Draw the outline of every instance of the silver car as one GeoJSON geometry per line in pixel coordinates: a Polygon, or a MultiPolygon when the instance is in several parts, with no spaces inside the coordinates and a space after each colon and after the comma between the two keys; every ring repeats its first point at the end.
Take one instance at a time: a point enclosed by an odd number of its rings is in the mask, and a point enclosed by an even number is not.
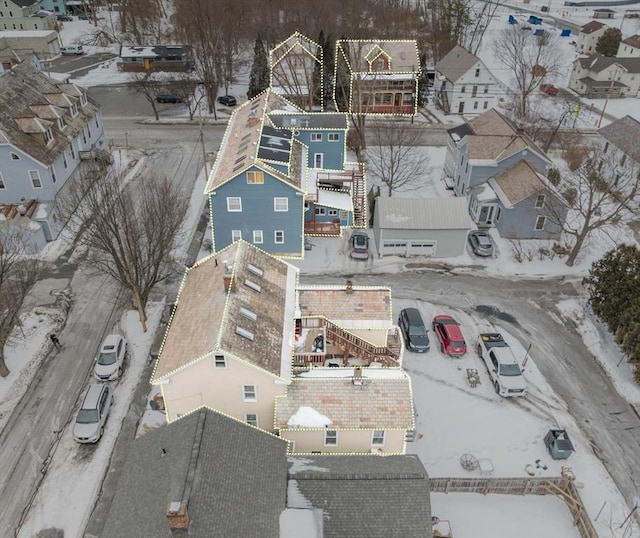
{"type": "Polygon", "coordinates": [[[127,341],[120,335],[113,334],[105,337],[95,364],[94,371],[95,378],[101,381],[108,381],[116,379],[122,374],[124,361],[127,353],[127,341]]]}
{"type": "Polygon", "coordinates": [[[104,384],[90,384],[83,400],[81,407],[78,412],[73,429],[73,437],[76,442],[81,443],[96,443],[101,437],[104,431],[104,427],[113,401],[113,397],[109,386],[104,384]]]}
{"type": "Polygon", "coordinates": [[[354,259],[367,260],[369,257],[369,239],[368,235],[364,232],[360,231],[353,231],[350,240],[350,257],[354,259]]]}
{"type": "Polygon", "coordinates": [[[473,230],[468,235],[468,241],[474,253],[479,256],[489,257],[493,255],[493,242],[489,233],[481,230],[473,230]]]}

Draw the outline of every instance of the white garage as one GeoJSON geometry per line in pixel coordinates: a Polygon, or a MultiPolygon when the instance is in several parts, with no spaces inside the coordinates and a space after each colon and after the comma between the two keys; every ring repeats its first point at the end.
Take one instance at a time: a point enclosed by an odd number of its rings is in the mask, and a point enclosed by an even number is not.
{"type": "Polygon", "coordinates": [[[373,232],[379,255],[450,257],[456,257],[464,252],[468,230],[474,228],[468,212],[468,202],[466,197],[438,198],[393,198],[379,197],[376,201],[374,215],[373,232]]]}

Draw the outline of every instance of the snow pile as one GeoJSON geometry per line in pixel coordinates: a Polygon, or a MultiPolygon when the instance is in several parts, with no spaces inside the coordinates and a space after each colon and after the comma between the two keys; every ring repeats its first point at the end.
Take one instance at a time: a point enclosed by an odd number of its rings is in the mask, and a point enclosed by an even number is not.
{"type": "Polygon", "coordinates": [[[322,428],[331,425],[332,421],[311,407],[305,406],[301,406],[290,418],[286,424],[291,427],[322,428]]]}

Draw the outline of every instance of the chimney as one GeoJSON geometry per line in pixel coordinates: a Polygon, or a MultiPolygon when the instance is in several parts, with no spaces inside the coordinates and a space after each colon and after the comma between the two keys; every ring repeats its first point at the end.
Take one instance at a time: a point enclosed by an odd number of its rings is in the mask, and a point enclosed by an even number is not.
{"type": "Polygon", "coordinates": [[[346,282],[346,286],[345,290],[347,294],[349,294],[353,293],[353,284],[351,280],[347,280],[346,282]]]}
{"type": "Polygon", "coordinates": [[[353,384],[358,386],[362,386],[363,382],[362,375],[362,369],[359,365],[354,368],[354,372],[353,381],[352,379],[353,384]]]}
{"type": "Polygon", "coordinates": [[[174,501],[169,503],[166,514],[168,526],[170,530],[186,530],[189,526],[189,518],[186,503],[179,501],[174,501]]]}
{"type": "Polygon", "coordinates": [[[224,282],[224,286],[225,292],[230,292],[228,291],[235,292],[236,290],[235,281],[232,274],[232,270],[231,266],[229,266],[227,260],[223,261],[224,271],[223,278],[224,282]]]}

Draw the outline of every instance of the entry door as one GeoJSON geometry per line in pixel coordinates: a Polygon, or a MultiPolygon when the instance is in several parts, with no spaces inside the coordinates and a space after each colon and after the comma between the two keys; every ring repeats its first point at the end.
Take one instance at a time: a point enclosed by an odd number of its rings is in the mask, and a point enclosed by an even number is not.
{"type": "Polygon", "coordinates": [[[317,168],[322,169],[323,167],[323,153],[317,153],[315,154],[314,155],[314,167],[317,168]]]}
{"type": "Polygon", "coordinates": [[[493,218],[495,206],[491,205],[484,205],[480,207],[480,212],[478,218],[478,223],[484,223],[489,225],[493,224],[493,218]]]}

